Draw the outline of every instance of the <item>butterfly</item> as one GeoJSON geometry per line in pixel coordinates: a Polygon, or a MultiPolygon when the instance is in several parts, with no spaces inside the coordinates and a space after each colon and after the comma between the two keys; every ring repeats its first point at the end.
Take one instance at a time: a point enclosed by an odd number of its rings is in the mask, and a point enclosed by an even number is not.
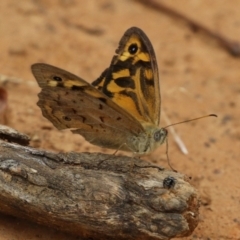
{"type": "Polygon", "coordinates": [[[101,147],[132,152],[137,155],[143,155],[151,152],[164,143],[167,137],[167,129],[159,127],[160,115],[160,103],[161,105],[158,67],[154,50],[150,41],[145,33],[140,29],[136,27],[131,27],[124,34],[119,43],[116,53],[113,57],[110,66],[102,73],[100,77],[91,84],[79,77],[71,73],[56,67],[42,63],[36,63],[31,66],[32,72],[38,83],[41,89],[37,105],[41,108],[43,116],[49,120],[58,130],[67,129],[71,129],[72,132],[82,135],[86,140],[93,144],[101,147]]]}

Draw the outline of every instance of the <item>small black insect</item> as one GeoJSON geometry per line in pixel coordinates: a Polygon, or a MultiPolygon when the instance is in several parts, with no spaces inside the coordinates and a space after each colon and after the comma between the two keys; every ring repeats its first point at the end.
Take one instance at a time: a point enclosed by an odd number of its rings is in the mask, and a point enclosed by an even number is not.
{"type": "Polygon", "coordinates": [[[174,187],[176,183],[176,179],[173,177],[170,176],[166,177],[163,181],[163,187],[166,189],[170,189],[174,188],[174,187]]]}

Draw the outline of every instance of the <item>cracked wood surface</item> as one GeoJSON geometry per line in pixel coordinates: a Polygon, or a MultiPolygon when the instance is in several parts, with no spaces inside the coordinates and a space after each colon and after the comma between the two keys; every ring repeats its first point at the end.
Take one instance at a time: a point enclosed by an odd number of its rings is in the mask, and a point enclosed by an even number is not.
{"type": "Polygon", "coordinates": [[[11,143],[0,141],[0,212],[29,220],[43,225],[80,236],[84,239],[131,239],[169,239],[173,237],[187,236],[192,233],[198,223],[198,215],[199,201],[196,191],[189,183],[187,177],[182,174],[163,169],[140,159],[125,157],[106,155],[98,153],[61,153],[57,154],[11,143]]]}

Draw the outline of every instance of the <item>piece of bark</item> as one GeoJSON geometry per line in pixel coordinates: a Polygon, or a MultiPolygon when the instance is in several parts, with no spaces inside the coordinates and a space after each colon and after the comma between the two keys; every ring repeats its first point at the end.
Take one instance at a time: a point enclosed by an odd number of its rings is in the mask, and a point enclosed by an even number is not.
{"type": "Polygon", "coordinates": [[[30,139],[27,135],[24,134],[19,132],[14,129],[4,125],[0,125],[0,139],[5,140],[7,140],[9,142],[14,142],[19,144],[25,146],[29,145],[30,139]]]}
{"type": "Polygon", "coordinates": [[[198,224],[198,217],[199,201],[196,191],[189,183],[186,177],[182,174],[163,169],[140,159],[93,153],[64,153],[56,154],[10,143],[0,141],[0,212],[12,215],[79,236],[83,239],[129,239],[147,240],[166,239],[190,235],[198,224]]]}

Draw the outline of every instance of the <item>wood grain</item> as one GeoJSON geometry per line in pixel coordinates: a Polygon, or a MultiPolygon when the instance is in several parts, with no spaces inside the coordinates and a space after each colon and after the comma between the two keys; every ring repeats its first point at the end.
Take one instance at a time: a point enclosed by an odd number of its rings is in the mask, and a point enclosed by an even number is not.
{"type": "Polygon", "coordinates": [[[190,184],[186,176],[182,174],[166,170],[142,160],[133,158],[107,155],[96,153],[61,153],[57,154],[11,143],[0,141],[0,212],[11,215],[79,236],[83,239],[167,239],[190,235],[198,223],[199,200],[195,190],[190,184]]]}

